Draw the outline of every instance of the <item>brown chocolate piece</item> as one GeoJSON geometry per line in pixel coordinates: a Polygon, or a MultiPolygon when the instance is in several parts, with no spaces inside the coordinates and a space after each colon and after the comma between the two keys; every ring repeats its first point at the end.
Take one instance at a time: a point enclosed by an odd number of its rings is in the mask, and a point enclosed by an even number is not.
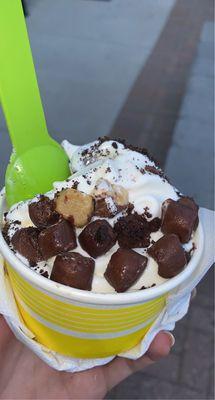
{"type": "Polygon", "coordinates": [[[198,207],[191,198],[183,197],[177,201],[169,199],[164,202],[162,206],[162,222],[161,229],[163,233],[173,233],[177,235],[182,243],[186,243],[190,240],[193,230],[197,229],[198,223],[198,207]]]}
{"type": "Polygon", "coordinates": [[[113,288],[118,292],[124,292],[132,286],[138,279],[142,274],[146,267],[148,259],[144,256],[143,256],[132,250],[120,248],[112,255],[104,275],[106,279],[113,288]]]}
{"type": "Polygon", "coordinates": [[[22,228],[15,233],[12,238],[11,241],[13,248],[23,256],[32,264],[36,263],[43,260],[44,259],[40,251],[39,246],[38,239],[40,232],[41,231],[37,228],[32,227],[28,227],[26,228],[22,228]]]}
{"type": "Polygon", "coordinates": [[[103,197],[96,197],[95,200],[95,208],[94,215],[105,218],[111,218],[115,216],[118,212],[118,209],[116,204],[112,198],[110,196],[105,198],[103,197]]]}
{"type": "Polygon", "coordinates": [[[156,218],[151,221],[147,221],[144,214],[143,215],[139,215],[135,213],[119,218],[114,227],[115,232],[117,233],[119,245],[125,248],[131,248],[148,247],[150,244],[150,233],[159,230],[160,222],[159,218],[156,218]]]}
{"type": "Polygon", "coordinates": [[[171,278],[175,276],[182,271],[184,267],[187,263],[185,252],[181,244],[177,235],[173,234],[165,235],[156,242],[148,249],[148,253],[158,264],[158,274],[164,278],[171,278]]]}
{"type": "Polygon", "coordinates": [[[79,241],[83,249],[92,257],[96,258],[106,253],[115,244],[116,240],[116,235],[111,225],[105,220],[101,220],[99,219],[92,222],[86,226],[79,236],[79,241]]]}
{"type": "Polygon", "coordinates": [[[76,237],[74,227],[71,223],[65,220],[61,220],[56,224],[48,227],[41,232],[38,239],[40,250],[45,260],[49,258],[58,254],[64,252],[74,249],[77,245],[76,241],[76,237]]]}
{"type": "Polygon", "coordinates": [[[181,197],[178,201],[178,203],[188,207],[192,209],[196,215],[196,219],[195,221],[193,230],[195,231],[197,228],[199,223],[199,219],[198,214],[199,207],[191,197],[183,196],[185,197],[181,197]]]}
{"type": "Polygon", "coordinates": [[[160,229],[161,223],[161,219],[157,217],[156,217],[150,221],[149,220],[149,224],[150,232],[156,232],[160,229]]]}
{"type": "Polygon", "coordinates": [[[71,287],[84,290],[91,290],[93,276],[95,264],[95,262],[92,258],[85,257],[78,253],[74,252],[71,252],[58,255],[55,260],[50,278],[52,280],[71,287]]]}
{"type": "Polygon", "coordinates": [[[55,211],[55,205],[54,201],[45,196],[41,196],[40,200],[37,202],[30,203],[28,208],[29,212],[29,215],[32,221],[37,227],[41,228],[55,224],[59,219],[60,215],[55,211]]]}

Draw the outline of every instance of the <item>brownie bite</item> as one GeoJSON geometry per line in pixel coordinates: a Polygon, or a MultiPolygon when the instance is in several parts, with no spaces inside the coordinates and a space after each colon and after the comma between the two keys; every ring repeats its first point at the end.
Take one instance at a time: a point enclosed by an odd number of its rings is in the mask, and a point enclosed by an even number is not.
{"type": "Polygon", "coordinates": [[[130,249],[120,248],[112,255],[106,270],[104,276],[111,286],[118,292],[124,292],[130,288],[138,279],[144,271],[147,265],[147,261],[148,261],[147,257],[141,255],[130,249]]]}
{"type": "Polygon", "coordinates": [[[187,263],[186,255],[177,235],[173,234],[167,234],[162,237],[156,242],[148,249],[148,254],[157,262],[158,266],[158,274],[162,277],[167,279],[175,276],[181,272],[187,263]]]}
{"type": "Polygon", "coordinates": [[[162,220],[161,229],[163,233],[168,234],[173,233],[177,235],[182,243],[187,243],[190,239],[194,230],[198,227],[198,207],[192,199],[183,197],[176,201],[169,199],[164,202],[162,206],[162,220]]]}
{"type": "Polygon", "coordinates": [[[114,227],[120,247],[129,248],[135,248],[148,247],[150,244],[150,236],[151,232],[154,232],[158,230],[160,226],[160,222],[159,218],[155,218],[154,220],[150,221],[147,220],[144,215],[140,215],[136,213],[119,218],[114,227]]]}
{"type": "Polygon", "coordinates": [[[75,230],[73,225],[69,222],[65,220],[61,220],[56,224],[51,226],[41,231],[38,237],[38,241],[40,250],[45,260],[60,253],[72,250],[77,246],[75,230]]]}
{"type": "Polygon", "coordinates": [[[39,246],[38,237],[39,239],[40,230],[36,228],[32,227],[28,227],[26,228],[22,228],[17,231],[13,236],[11,240],[12,245],[14,249],[28,260],[30,264],[33,264],[38,262],[44,260],[44,258],[40,250],[39,246]]]}
{"type": "Polygon", "coordinates": [[[74,252],[67,252],[69,253],[64,253],[57,256],[54,263],[50,279],[59,283],[75,288],[85,290],[91,290],[93,276],[95,265],[95,261],[91,258],[82,256],[81,254],[74,252]]]}
{"type": "Polygon", "coordinates": [[[116,235],[113,229],[109,223],[105,220],[97,219],[86,226],[80,234],[79,237],[79,241],[81,246],[91,257],[96,258],[104,254],[111,249],[114,245],[116,241],[116,235]]]}

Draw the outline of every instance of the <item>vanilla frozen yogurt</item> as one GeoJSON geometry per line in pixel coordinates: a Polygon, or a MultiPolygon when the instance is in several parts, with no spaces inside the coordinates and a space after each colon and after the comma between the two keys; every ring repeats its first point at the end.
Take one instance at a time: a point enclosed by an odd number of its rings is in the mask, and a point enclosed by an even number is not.
{"type": "Polygon", "coordinates": [[[126,145],[123,141],[118,141],[107,138],[100,138],[94,142],[83,146],[74,146],[65,140],[62,145],[70,160],[71,175],[66,181],[54,183],[53,190],[43,195],[38,195],[33,199],[14,205],[5,215],[4,238],[19,259],[30,268],[48,278],[69,286],[98,293],[106,293],[132,291],[138,290],[161,284],[179,273],[185,268],[196,247],[195,232],[198,226],[198,208],[193,199],[184,196],[171,185],[161,169],[145,150],[126,145]]]}

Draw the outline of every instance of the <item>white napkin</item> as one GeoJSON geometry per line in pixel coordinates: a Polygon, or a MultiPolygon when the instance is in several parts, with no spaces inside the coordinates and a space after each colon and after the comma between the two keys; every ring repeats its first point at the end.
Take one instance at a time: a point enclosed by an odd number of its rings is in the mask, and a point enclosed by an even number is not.
{"type": "MultiPolygon", "coordinates": [[[[190,278],[186,282],[186,284],[182,284],[169,295],[166,306],[146,335],[138,345],[128,351],[117,355],[131,359],[136,359],[145,354],[153,339],[160,330],[173,330],[175,326],[176,321],[180,320],[188,311],[191,293],[194,288],[200,281],[212,265],[214,260],[214,212],[203,208],[200,208],[200,218],[203,226],[205,238],[205,242],[203,254],[201,259],[199,265],[190,278]]],[[[27,346],[45,362],[49,365],[57,370],[72,372],[82,371],[99,365],[103,365],[111,361],[114,357],[95,359],[80,359],[62,356],[58,353],[54,352],[39,344],[35,341],[33,333],[28,330],[20,318],[7,275],[4,270],[3,264],[3,260],[0,255],[0,313],[3,314],[7,322],[17,338],[27,346]]]]}

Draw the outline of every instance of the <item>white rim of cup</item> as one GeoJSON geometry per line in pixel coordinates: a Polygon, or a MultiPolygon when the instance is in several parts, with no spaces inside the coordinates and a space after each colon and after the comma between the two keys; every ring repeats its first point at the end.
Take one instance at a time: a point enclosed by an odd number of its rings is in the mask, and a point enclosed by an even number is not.
{"type": "MultiPolygon", "coordinates": [[[[100,294],[69,287],[59,283],[57,283],[46,278],[32,270],[16,257],[5,241],[0,230],[0,251],[9,264],[24,278],[30,283],[38,287],[59,297],[63,297],[68,300],[72,300],[87,304],[116,305],[120,305],[125,304],[129,305],[148,301],[158,297],[174,289],[185,281],[192,273],[198,265],[203,251],[204,241],[203,229],[200,220],[199,225],[195,233],[197,238],[198,246],[193,255],[190,261],[182,272],[158,286],[138,291],[121,293],[110,293],[100,294]]],[[[4,188],[0,194],[1,195],[0,204],[0,221],[2,221],[3,211],[4,213],[5,193],[4,188]]]]}

